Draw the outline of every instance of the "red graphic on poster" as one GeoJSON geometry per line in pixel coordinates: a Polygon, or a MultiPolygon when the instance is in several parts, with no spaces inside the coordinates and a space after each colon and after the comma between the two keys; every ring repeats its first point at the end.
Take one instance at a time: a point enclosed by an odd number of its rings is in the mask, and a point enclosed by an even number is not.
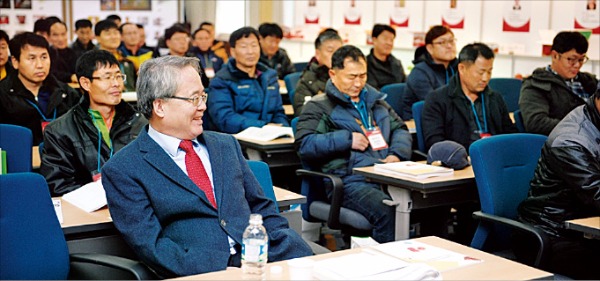
{"type": "Polygon", "coordinates": [[[528,2],[521,3],[521,0],[514,0],[514,3],[505,2],[503,17],[503,25],[502,30],[506,32],[530,32],[531,12],[531,4],[528,2]]]}
{"type": "Polygon", "coordinates": [[[305,24],[319,24],[319,14],[318,10],[316,6],[316,0],[310,0],[308,3],[308,7],[305,12],[304,16],[305,24]]]}
{"type": "Polygon", "coordinates": [[[504,18],[503,21],[503,31],[516,32],[529,32],[530,28],[530,21],[527,21],[526,24],[525,24],[521,26],[513,26],[508,23],[504,18]]]}
{"type": "Polygon", "coordinates": [[[600,25],[596,26],[598,27],[592,28],[586,27],[579,23],[577,19],[575,19],[574,22],[574,28],[577,29],[591,29],[593,34],[600,34],[600,25]]]}
{"type": "Polygon", "coordinates": [[[356,0],[351,0],[350,2],[350,6],[349,8],[344,15],[344,23],[347,25],[360,25],[361,23],[361,16],[360,12],[356,6],[355,1],[356,0]]]}
{"type": "Polygon", "coordinates": [[[408,27],[409,25],[409,18],[405,18],[407,19],[403,22],[396,22],[392,16],[390,16],[390,24],[391,26],[402,27],[408,27]]]}
{"type": "Polygon", "coordinates": [[[453,29],[463,29],[464,27],[465,16],[464,5],[464,1],[458,2],[458,0],[450,0],[450,4],[449,8],[445,9],[442,14],[442,25],[449,27],[453,29]]]}
{"type": "Polygon", "coordinates": [[[464,27],[464,18],[459,22],[454,24],[447,22],[443,17],[442,19],[442,25],[445,26],[446,26],[452,29],[463,29],[464,27]]]}
{"type": "Polygon", "coordinates": [[[581,1],[581,3],[577,3],[577,6],[575,7],[574,28],[577,29],[584,29],[591,30],[593,34],[600,34],[600,14],[597,8],[597,0],[588,0],[586,1],[581,1]]]}

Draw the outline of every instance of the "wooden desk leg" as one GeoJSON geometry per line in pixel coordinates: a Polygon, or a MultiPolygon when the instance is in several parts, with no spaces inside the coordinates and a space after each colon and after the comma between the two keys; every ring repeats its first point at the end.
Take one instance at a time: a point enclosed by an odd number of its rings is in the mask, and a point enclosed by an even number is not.
{"type": "Polygon", "coordinates": [[[411,194],[410,190],[405,189],[392,186],[388,186],[388,192],[392,198],[395,204],[397,204],[396,210],[395,233],[395,239],[396,241],[409,239],[410,225],[410,214],[412,207],[412,203],[411,194]]]}

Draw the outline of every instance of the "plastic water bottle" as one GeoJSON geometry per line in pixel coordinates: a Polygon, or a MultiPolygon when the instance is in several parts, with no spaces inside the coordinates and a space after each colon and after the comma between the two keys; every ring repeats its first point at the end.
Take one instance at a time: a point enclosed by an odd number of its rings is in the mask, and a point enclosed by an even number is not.
{"type": "Polygon", "coordinates": [[[249,225],[245,230],[243,234],[242,255],[241,261],[244,279],[249,280],[264,280],[266,275],[265,272],[265,268],[268,258],[268,236],[266,230],[263,225],[262,216],[259,214],[250,214],[249,225]]]}

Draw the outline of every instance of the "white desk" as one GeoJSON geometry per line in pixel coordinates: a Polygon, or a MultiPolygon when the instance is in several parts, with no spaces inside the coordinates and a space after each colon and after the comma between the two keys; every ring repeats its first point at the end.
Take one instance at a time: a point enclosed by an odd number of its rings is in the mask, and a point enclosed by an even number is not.
{"type": "Polygon", "coordinates": [[[388,191],[393,200],[398,204],[396,208],[396,240],[404,240],[409,238],[410,218],[410,213],[412,209],[418,209],[455,204],[464,202],[477,201],[478,197],[474,175],[471,165],[464,169],[455,171],[453,176],[434,177],[423,179],[416,179],[408,177],[404,177],[383,172],[379,172],[370,167],[354,168],[354,173],[364,176],[370,181],[388,185],[388,191]]]}
{"type": "Polygon", "coordinates": [[[600,239],[600,216],[596,216],[598,217],[593,217],[566,221],[565,224],[566,228],[582,232],[585,237],[589,238],[600,239]]]}

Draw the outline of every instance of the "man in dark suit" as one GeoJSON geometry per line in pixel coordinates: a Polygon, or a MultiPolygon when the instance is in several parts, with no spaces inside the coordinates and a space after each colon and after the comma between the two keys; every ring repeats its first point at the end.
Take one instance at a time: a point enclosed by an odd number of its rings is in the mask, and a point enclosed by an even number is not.
{"type": "Polygon", "coordinates": [[[225,269],[229,266],[240,266],[240,248],[242,237],[251,213],[261,214],[269,236],[268,261],[279,261],[313,254],[309,247],[278,213],[274,202],[266,198],[260,186],[246,163],[238,143],[233,136],[212,132],[203,132],[202,117],[206,109],[206,97],[199,73],[199,62],[197,58],[166,56],[147,61],[141,65],[138,83],[138,108],[149,120],[149,126],[142,130],[138,138],[108,161],[102,169],[102,182],[105,189],[112,218],[115,225],[127,242],[143,261],[164,277],[171,277],[203,273],[225,269]],[[193,166],[189,159],[195,157],[193,166]]]}

